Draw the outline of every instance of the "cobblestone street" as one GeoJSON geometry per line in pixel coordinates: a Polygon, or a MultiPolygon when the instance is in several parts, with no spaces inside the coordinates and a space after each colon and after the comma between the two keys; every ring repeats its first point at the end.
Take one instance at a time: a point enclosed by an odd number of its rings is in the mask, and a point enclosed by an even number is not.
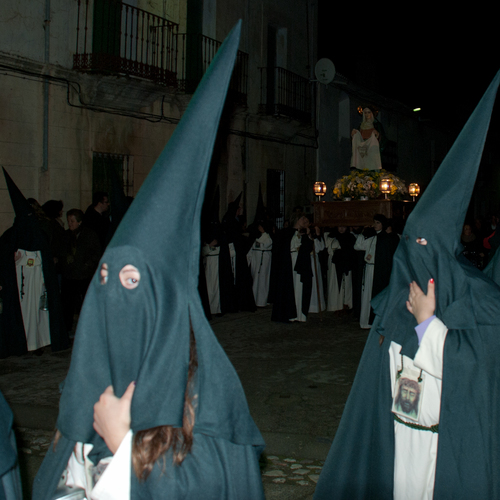
{"type": "MultiPolygon", "coordinates": [[[[334,313],[311,314],[307,323],[280,324],[270,321],[271,308],[267,307],[254,313],[229,314],[211,321],[214,331],[235,367],[242,381],[252,414],[265,439],[267,446],[262,462],[262,475],[267,499],[311,499],[315,485],[338,425],[349,392],[368,332],[359,328],[359,324],[350,314],[338,315],[334,313]]],[[[25,498],[30,498],[30,486],[51,440],[56,419],[59,396],[59,384],[64,380],[70,361],[70,351],[52,354],[48,348],[42,356],[11,357],[0,362],[0,388],[15,414],[16,427],[25,498]]]]}

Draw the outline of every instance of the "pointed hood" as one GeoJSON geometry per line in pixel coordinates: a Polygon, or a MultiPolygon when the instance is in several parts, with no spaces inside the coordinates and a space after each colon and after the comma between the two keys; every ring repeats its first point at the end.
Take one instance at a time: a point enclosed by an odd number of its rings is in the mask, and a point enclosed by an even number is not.
{"type": "Polygon", "coordinates": [[[371,302],[377,317],[373,326],[381,334],[403,345],[404,354],[413,355],[417,347],[417,341],[413,329],[416,324],[414,318],[406,309],[409,283],[414,280],[426,293],[428,280],[434,278],[436,282],[436,314],[451,329],[463,329],[474,328],[479,324],[489,324],[496,321],[500,312],[500,290],[480,272],[462,262],[459,256],[461,251],[460,235],[477,174],[500,79],[499,71],[439,168],[425,192],[408,219],[397,250],[394,256],[390,285],[371,302]],[[417,238],[425,238],[428,243],[424,246],[416,243],[417,238]]]}
{"type": "Polygon", "coordinates": [[[137,381],[132,404],[132,431],[137,431],[163,425],[182,427],[185,391],[188,371],[190,329],[194,331],[198,362],[194,391],[197,396],[195,431],[241,443],[261,445],[263,441],[250,415],[242,387],[235,371],[216,339],[205,317],[198,292],[200,237],[200,218],[209,166],[219,121],[238,48],[241,23],[237,24],[219,50],[176,129],[127,212],[103,255],[99,267],[107,265],[107,277],[102,278],[98,270],[89,287],[78,325],[71,365],[61,400],[58,427],[69,440],[103,444],[93,429],[93,405],[107,386],[112,384],[117,395],[121,396],[131,381],[137,381]],[[130,264],[141,274],[139,282],[127,277],[126,283],[137,286],[125,289],[119,274],[130,264]],[[177,243],[183,235],[182,247],[177,243]]]}
{"type": "Polygon", "coordinates": [[[232,221],[236,216],[241,200],[243,192],[239,192],[241,193],[236,197],[236,199],[228,204],[228,207],[226,212],[223,218],[223,223],[230,221],[232,221]]]}
{"type": "Polygon", "coordinates": [[[266,209],[263,202],[261,183],[259,183],[259,190],[257,204],[256,211],[253,223],[258,223],[264,221],[266,218],[266,209]]]}
{"type": "Polygon", "coordinates": [[[6,170],[2,167],[9,194],[16,218],[21,218],[34,216],[34,210],[24,196],[12,179],[6,170]]]}

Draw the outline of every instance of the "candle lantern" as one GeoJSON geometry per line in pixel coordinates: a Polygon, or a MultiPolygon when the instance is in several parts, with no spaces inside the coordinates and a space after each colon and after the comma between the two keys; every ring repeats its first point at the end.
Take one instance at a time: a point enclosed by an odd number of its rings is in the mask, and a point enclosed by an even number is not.
{"type": "Polygon", "coordinates": [[[320,181],[316,182],[315,182],[313,189],[316,196],[318,196],[318,202],[321,198],[321,197],[325,195],[326,191],[327,188],[325,183],[320,181]]]}
{"type": "Polygon", "coordinates": [[[415,199],[420,193],[420,186],[416,183],[411,183],[408,188],[409,195],[412,196],[413,201],[415,201],[415,199]]]}
{"type": "Polygon", "coordinates": [[[393,182],[391,178],[389,177],[384,177],[380,180],[379,187],[380,187],[380,191],[385,194],[385,199],[388,199],[388,195],[389,193],[390,195],[393,182]]]}

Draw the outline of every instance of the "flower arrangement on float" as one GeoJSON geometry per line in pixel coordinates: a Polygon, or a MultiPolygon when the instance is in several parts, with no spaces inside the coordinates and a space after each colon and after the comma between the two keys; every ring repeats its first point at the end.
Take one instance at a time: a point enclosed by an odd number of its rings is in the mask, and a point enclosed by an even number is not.
{"type": "Polygon", "coordinates": [[[377,171],[353,169],[350,173],[337,180],[333,189],[333,194],[336,199],[343,199],[347,198],[356,199],[368,198],[369,199],[377,199],[383,195],[380,189],[380,179],[389,177],[392,181],[391,191],[388,195],[388,199],[395,200],[400,200],[404,198],[408,191],[404,181],[393,174],[382,169],[377,171]]]}

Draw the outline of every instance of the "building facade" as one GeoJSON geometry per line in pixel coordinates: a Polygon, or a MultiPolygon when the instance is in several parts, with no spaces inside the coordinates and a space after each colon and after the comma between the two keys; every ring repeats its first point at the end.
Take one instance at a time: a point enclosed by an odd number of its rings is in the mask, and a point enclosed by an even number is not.
{"type": "MultiPolygon", "coordinates": [[[[65,211],[74,208],[87,209],[94,191],[109,190],[111,170],[116,170],[123,180],[124,194],[134,196],[176,127],[196,87],[220,44],[239,18],[243,20],[240,49],[218,135],[207,188],[207,200],[220,190],[220,218],[228,206],[241,192],[248,222],[252,222],[260,188],[266,205],[280,228],[295,207],[307,207],[314,199],[312,186],[317,179],[327,183],[329,200],[334,181],[349,171],[351,147],[350,131],[360,123],[357,106],[376,105],[389,142],[381,162],[408,183],[428,184],[455,137],[431,124],[419,121],[412,110],[338,75],[328,86],[315,81],[314,68],[317,61],[318,10],[313,0],[127,0],[20,0],[0,5],[0,161],[24,193],[42,203],[50,199],[62,199],[65,211]]],[[[3,178],[0,182],[0,234],[13,223],[12,209],[3,178]]]]}
{"type": "MultiPolygon", "coordinates": [[[[85,210],[91,201],[92,191],[109,190],[110,170],[116,169],[123,180],[125,194],[134,196],[176,127],[197,85],[223,39],[239,18],[243,20],[240,50],[214,154],[207,195],[211,196],[219,184],[221,196],[221,212],[241,191],[249,219],[253,219],[260,184],[266,202],[275,208],[277,219],[284,220],[286,207],[307,204],[310,199],[301,187],[314,183],[316,147],[312,118],[311,69],[315,63],[316,9],[312,1],[303,1],[291,6],[285,0],[253,2],[249,0],[131,0],[126,3],[115,0],[21,0],[14,5],[2,5],[2,28],[0,36],[0,93],[2,102],[0,113],[0,161],[26,196],[35,198],[42,204],[49,199],[63,199],[65,209],[78,208],[85,210]]],[[[0,182],[0,232],[12,225],[13,213],[2,178],[0,182]]]]}

